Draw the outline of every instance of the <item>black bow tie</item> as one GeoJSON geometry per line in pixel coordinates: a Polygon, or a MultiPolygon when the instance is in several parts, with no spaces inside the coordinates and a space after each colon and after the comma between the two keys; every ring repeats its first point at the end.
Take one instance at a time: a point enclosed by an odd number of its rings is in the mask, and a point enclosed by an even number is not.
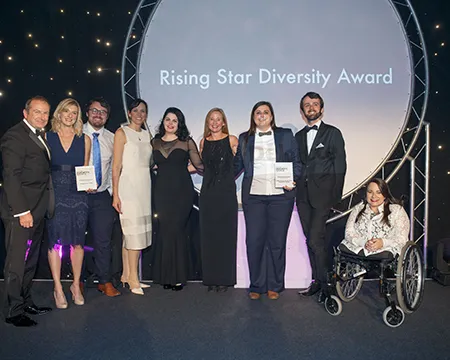
{"type": "Polygon", "coordinates": [[[272,131],[268,131],[266,132],[259,132],[259,135],[260,137],[266,135],[272,135],[272,131]]]}
{"type": "Polygon", "coordinates": [[[310,127],[308,126],[306,126],[306,131],[307,133],[312,130],[314,130],[318,131],[318,126],[316,125],[314,125],[310,127]]]}
{"type": "Polygon", "coordinates": [[[45,131],[43,130],[39,130],[37,128],[35,133],[39,138],[39,136],[43,138],[44,138],[45,134],[45,131]]]}

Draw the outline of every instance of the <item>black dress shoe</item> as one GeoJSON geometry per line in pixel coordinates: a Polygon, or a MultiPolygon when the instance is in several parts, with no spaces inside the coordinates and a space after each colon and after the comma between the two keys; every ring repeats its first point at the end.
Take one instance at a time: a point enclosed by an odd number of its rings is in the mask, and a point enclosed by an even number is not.
{"type": "Polygon", "coordinates": [[[30,305],[32,306],[26,306],[24,309],[25,312],[31,315],[41,315],[49,312],[52,311],[52,308],[48,307],[39,307],[35,305],[30,305]]]}
{"type": "Polygon", "coordinates": [[[214,290],[214,286],[208,286],[207,289],[208,292],[212,292],[214,290]]]}
{"type": "Polygon", "coordinates": [[[319,294],[318,295],[318,303],[321,304],[325,303],[325,301],[329,296],[328,292],[324,290],[320,290],[319,294]]]}
{"type": "Polygon", "coordinates": [[[312,283],[307,289],[303,291],[299,291],[299,295],[300,294],[304,296],[311,296],[317,293],[321,288],[320,284],[318,283],[312,283]]]}
{"type": "Polygon", "coordinates": [[[5,320],[6,323],[11,324],[17,327],[27,327],[36,326],[37,322],[23,314],[7,318],[5,320]]]}
{"type": "Polygon", "coordinates": [[[172,285],[168,284],[164,284],[163,287],[165,290],[172,289],[172,285]]]}
{"type": "Polygon", "coordinates": [[[174,285],[173,287],[172,285],[172,290],[175,291],[179,291],[183,290],[183,285],[174,285]]]}

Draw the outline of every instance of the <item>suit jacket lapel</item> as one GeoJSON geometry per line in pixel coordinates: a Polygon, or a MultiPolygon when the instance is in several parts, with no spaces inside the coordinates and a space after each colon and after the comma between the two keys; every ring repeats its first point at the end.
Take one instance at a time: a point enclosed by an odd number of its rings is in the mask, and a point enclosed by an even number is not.
{"type": "Polygon", "coordinates": [[[247,154],[249,157],[250,165],[253,170],[254,158],[254,149],[255,139],[255,135],[253,134],[248,137],[247,154]]]}
{"type": "Polygon", "coordinates": [[[308,155],[307,138],[307,134],[306,130],[302,129],[300,133],[301,147],[299,150],[300,150],[300,154],[302,159],[302,162],[305,163],[307,162],[308,155]]]}
{"type": "Polygon", "coordinates": [[[50,161],[47,150],[43,144],[39,139],[38,137],[33,131],[29,130],[29,136],[36,145],[43,151],[46,158],[46,159],[50,161]]]}
{"type": "Polygon", "coordinates": [[[279,162],[283,162],[284,160],[284,150],[283,145],[281,132],[276,130],[274,132],[274,138],[276,153],[276,161],[279,162]]]}

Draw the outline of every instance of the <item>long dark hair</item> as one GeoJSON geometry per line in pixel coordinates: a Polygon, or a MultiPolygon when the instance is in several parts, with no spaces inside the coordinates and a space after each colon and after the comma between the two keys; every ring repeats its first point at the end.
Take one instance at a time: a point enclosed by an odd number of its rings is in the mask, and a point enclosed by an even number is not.
{"type": "Polygon", "coordinates": [[[175,107],[169,107],[165,111],[159,126],[156,131],[157,131],[157,137],[162,138],[165,134],[164,120],[169,113],[173,113],[177,117],[178,121],[178,128],[176,134],[179,140],[186,141],[190,135],[190,133],[186,125],[185,117],[181,110],[175,107]]]}
{"type": "MultiPolygon", "coordinates": [[[[391,225],[388,218],[391,212],[389,205],[392,204],[397,204],[403,206],[403,201],[398,199],[394,198],[386,181],[380,178],[373,178],[367,183],[366,188],[372,183],[376,184],[380,190],[381,193],[385,199],[384,202],[384,208],[382,222],[383,222],[390,227],[391,225]]],[[[358,214],[356,218],[355,222],[359,222],[358,221],[366,209],[368,204],[367,199],[367,195],[365,195],[363,199],[364,206],[358,214]]]]}
{"type": "Polygon", "coordinates": [[[253,106],[250,117],[250,127],[248,131],[247,132],[247,137],[256,133],[256,124],[254,121],[254,115],[257,108],[264,105],[268,106],[271,112],[272,116],[272,120],[270,124],[270,125],[273,130],[277,128],[275,121],[275,116],[272,104],[270,102],[266,101],[259,101],[253,106]]]}

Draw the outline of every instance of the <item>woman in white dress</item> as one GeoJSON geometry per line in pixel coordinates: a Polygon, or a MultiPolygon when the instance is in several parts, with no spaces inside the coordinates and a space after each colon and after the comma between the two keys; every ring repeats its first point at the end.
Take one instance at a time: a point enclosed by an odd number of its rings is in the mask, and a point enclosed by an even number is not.
{"type": "Polygon", "coordinates": [[[112,171],[113,191],[113,206],[119,212],[123,236],[123,249],[122,253],[123,263],[123,271],[121,280],[125,287],[127,283],[132,293],[139,295],[144,295],[143,289],[150,285],[140,284],[138,276],[138,263],[141,250],[150,246],[152,233],[151,224],[151,196],[150,165],[152,149],[150,141],[152,135],[142,126],[146,123],[147,115],[147,103],[143,100],[137,99],[128,106],[129,124],[121,127],[116,131],[114,139],[114,150],[112,171]]]}
{"type": "Polygon", "coordinates": [[[392,259],[395,255],[399,254],[409,238],[410,221],[407,214],[402,206],[400,201],[394,198],[391,193],[388,185],[383,179],[375,178],[368,183],[366,193],[366,197],[361,204],[356,205],[349,216],[346,226],[345,237],[339,247],[341,251],[354,253],[363,256],[374,259],[392,259]]]}

